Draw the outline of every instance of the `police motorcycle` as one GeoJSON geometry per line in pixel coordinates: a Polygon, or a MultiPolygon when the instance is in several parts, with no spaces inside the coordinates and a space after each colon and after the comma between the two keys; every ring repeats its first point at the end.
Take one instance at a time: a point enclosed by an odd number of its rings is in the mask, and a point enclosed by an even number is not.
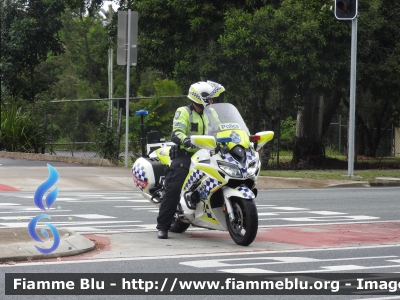
{"type": "MultiPolygon", "coordinates": [[[[181,196],[170,231],[182,234],[190,225],[215,230],[228,231],[235,244],[246,246],[251,244],[257,235],[258,225],[258,215],[256,206],[254,201],[257,195],[256,183],[261,167],[258,150],[274,137],[273,131],[264,131],[251,135],[238,110],[231,103],[218,103],[205,107],[204,113],[209,115],[209,131],[204,135],[191,135],[191,143],[200,149],[192,155],[189,172],[182,187],[181,196]]],[[[155,205],[159,206],[165,193],[164,180],[166,171],[170,165],[169,151],[173,142],[159,143],[147,143],[148,157],[141,157],[134,162],[132,172],[134,183],[142,192],[143,196],[155,205]]]]}

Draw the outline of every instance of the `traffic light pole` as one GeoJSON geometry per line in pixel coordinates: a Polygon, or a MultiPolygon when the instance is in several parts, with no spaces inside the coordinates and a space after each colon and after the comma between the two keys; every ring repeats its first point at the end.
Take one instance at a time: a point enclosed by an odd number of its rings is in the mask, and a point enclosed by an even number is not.
{"type": "Polygon", "coordinates": [[[127,47],[127,62],[126,89],[126,123],[125,138],[126,136],[125,143],[125,167],[128,167],[129,157],[129,146],[128,148],[129,142],[129,105],[130,83],[130,66],[131,66],[130,62],[131,40],[131,11],[129,8],[127,17],[128,19],[127,47]]]}
{"type": "Polygon", "coordinates": [[[355,146],[354,148],[355,142],[355,112],[356,90],[356,75],[357,53],[357,25],[358,15],[352,21],[352,27],[351,50],[351,63],[350,86],[349,125],[348,158],[348,176],[354,176],[354,168],[355,146]]]}

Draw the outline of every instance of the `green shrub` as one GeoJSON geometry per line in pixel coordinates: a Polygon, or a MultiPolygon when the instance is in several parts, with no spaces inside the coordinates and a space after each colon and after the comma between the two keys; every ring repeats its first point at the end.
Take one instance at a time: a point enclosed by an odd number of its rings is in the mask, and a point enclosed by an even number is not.
{"type": "Polygon", "coordinates": [[[288,117],[288,118],[281,120],[280,135],[281,149],[291,150],[293,149],[293,145],[296,132],[296,120],[292,119],[292,117],[288,117]]]}
{"type": "Polygon", "coordinates": [[[19,108],[14,104],[11,108],[3,107],[2,106],[1,115],[0,143],[6,151],[18,152],[38,152],[39,149],[43,144],[42,125],[37,123],[35,118],[28,112],[23,112],[21,108],[19,108]]]}
{"type": "Polygon", "coordinates": [[[107,127],[105,123],[101,123],[96,134],[95,139],[96,150],[102,158],[108,159],[113,162],[117,162],[120,149],[119,148],[119,142],[118,135],[116,131],[113,127],[107,127]]]}

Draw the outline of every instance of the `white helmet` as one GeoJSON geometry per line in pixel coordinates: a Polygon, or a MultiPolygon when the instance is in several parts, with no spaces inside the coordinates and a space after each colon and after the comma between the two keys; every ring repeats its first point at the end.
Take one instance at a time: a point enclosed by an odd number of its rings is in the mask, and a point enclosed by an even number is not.
{"type": "Polygon", "coordinates": [[[218,97],[221,93],[225,91],[225,88],[221,85],[215,82],[207,80],[209,81],[206,82],[202,81],[195,83],[190,86],[189,92],[187,97],[196,104],[206,106],[209,104],[209,99],[218,97]]]}

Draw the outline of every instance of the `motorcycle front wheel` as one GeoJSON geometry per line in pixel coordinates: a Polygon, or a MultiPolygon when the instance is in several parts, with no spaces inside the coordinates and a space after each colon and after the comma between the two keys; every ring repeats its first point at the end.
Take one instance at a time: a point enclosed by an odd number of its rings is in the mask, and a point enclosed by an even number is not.
{"type": "Polygon", "coordinates": [[[254,240],[257,234],[258,228],[258,215],[256,206],[254,201],[246,199],[238,198],[231,198],[231,202],[233,210],[234,216],[234,220],[231,221],[229,218],[229,214],[226,214],[226,220],[228,229],[231,237],[235,243],[239,245],[246,246],[250,245],[254,240]]]}

